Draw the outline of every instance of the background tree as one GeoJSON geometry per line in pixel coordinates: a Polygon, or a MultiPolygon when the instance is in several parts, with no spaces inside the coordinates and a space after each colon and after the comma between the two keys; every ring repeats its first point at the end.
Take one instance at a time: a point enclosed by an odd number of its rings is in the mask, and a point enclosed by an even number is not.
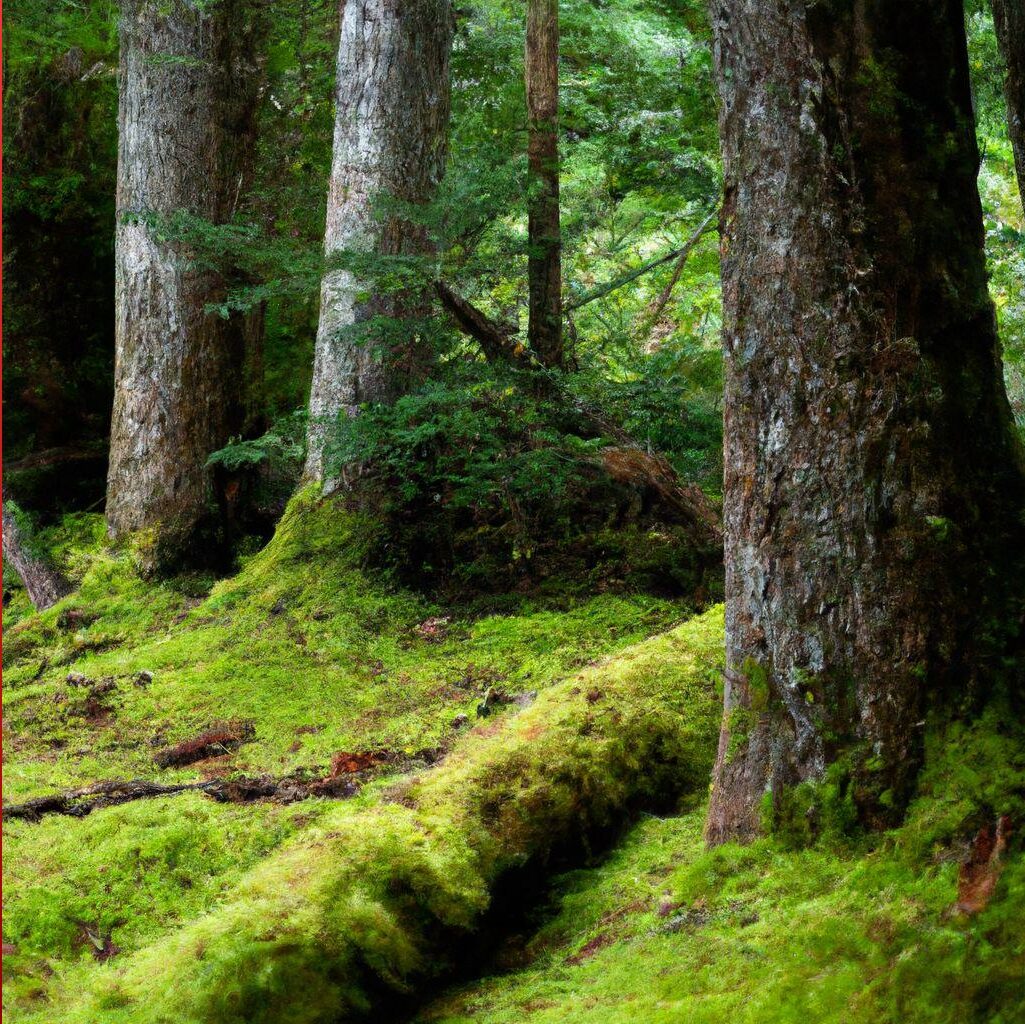
{"type": "Polygon", "coordinates": [[[1025,6],[1018,0],[992,0],[992,10],[997,39],[1005,67],[1004,90],[1006,100],[1008,132],[1011,141],[1022,200],[1025,206],[1025,6]]]}
{"type": "Polygon", "coordinates": [[[1021,553],[1025,475],[1002,380],[994,315],[987,285],[963,12],[960,0],[815,5],[729,0],[712,8],[726,186],[722,218],[726,442],[727,679],[724,717],[707,828],[712,843],[756,833],[767,791],[777,816],[787,813],[796,784],[821,779],[831,762],[844,761],[838,787],[871,825],[892,820],[909,795],[921,757],[923,713],[945,697],[964,702],[983,700],[1011,636],[1020,630],[1020,571],[1008,553],[1021,553]]]}
{"type": "Polygon", "coordinates": [[[528,161],[529,326],[528,331],[530,346],[545,366],[562,367],[564,360],[562,329],[562,284],[559,141],[559,63],[560,37],[558,0],[529,0],[527,7],[526,54],[525,65],[528,118],[528,161]]]}
{"type": "Polygon", "coordinates": [[[258,81],[251,55],[260,20],[246,0],[225,0],[213,5],[174,0],[166,6],[138,0],[122,4],[116,256],[116,368],[106,513],[111,535],[149,527],[169,553],[201,520],[207,508],[206,457],[244,427],[246,416],[245,376],[247,328],[244,316],[213,316],[207,308],[223,295],[224,283],[218,272],[199,262],[173,234],[173,219],[182,212],[217,225],[231,220],[251,177],[258,81]]]}
{"type": "Polygon", "coordinates": [[[320,316],[309,405],[310,421],[305,475],[312,480],[325,478],[325,449],[330,427],[340,415],[354,416],[361,405],[392,401],[425,375],[433,354],[418,322],[430,309],[428,291],[416,283],[374,280],[357,256],[415,257],[432,251],[426,228],[399,209],[386,208],[389,202],[417,206],[430,200],[445,170],[450,114],[450,61],[453,27],[449,0],[415,0],[399,5],[383,0],[343,6],[338,49],[335,130],[324,246],[330,265],[322,279],[320,316]]]}

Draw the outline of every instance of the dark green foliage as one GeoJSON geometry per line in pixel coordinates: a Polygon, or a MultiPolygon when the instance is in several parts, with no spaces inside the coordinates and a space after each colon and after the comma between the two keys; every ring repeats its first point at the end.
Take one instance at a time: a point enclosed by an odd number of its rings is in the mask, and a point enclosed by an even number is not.
{"type": "Polygon", "coordinates": [[[116,154],[116,35],[113,28],[114,3],[54,4],[17,0],[4,8],[4,363],[5,467],[8,483],[28,506],[51,508],[64,504],[89,504],[104,493],[102,447],[109,421],[113,374],[113,231],[116,154]],[[51,454],[19,474],[18,459],[49,449],[51,454]]]}

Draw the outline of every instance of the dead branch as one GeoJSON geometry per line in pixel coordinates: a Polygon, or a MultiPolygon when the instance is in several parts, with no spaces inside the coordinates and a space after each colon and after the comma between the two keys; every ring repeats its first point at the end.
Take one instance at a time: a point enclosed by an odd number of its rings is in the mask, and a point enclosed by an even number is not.
{"type": "Polygon", "coordinates": [[[19,576],[25,587],[31,602],[38,611],[46,610],[72,591],[72,585],[63,575],[41,558],[32,553],[18,526],[12,510],[4,502],[2,512],[2,543],[3,557],[19,576]]]}

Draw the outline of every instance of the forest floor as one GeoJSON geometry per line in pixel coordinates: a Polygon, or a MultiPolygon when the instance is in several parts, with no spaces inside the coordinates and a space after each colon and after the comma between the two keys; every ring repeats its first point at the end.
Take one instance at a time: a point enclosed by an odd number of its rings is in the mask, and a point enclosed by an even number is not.
{"type": "Polygon", "coordinates": [[[722,613],[584,578],[560,594],[521,594],[444,608],[364,568],[365,530],[356,516],[306,493],[294,500],[273,541],[229,579],[142,580],[127,549],[109,550],[98,517],[74,516],[50,537],[51,548],[80,585],[72,597],[37,617],[16,592],[4,612],[4,1019],[37,1022],[323,1022],[341,1020],[444,1022],[895,1021],[1019,1021],[1025,1018],[1025,748],[1019,723],[994,711],[974,728],[930,724],[928,767],[904,827],[882,836],[862,836],[838,819],[811,829],[808,819],[750,846],[705,851],[700,832],[721,704],[722,613]],[[138,798],[152,784],[181,790],[138,798]]]}

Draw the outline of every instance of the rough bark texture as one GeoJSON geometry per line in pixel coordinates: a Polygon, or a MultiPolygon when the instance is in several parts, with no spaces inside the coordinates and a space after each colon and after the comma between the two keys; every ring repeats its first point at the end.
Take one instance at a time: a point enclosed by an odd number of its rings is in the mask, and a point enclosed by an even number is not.
{"type": "Polygon", "coordinates": [[[562,329],[560,194],[558,138],[559,90],[559,17],[558,0],[528,0],[525,71],[528,112],[528,246],[529,315],[528,336],[530,346],[546,367],[561,367],[564,361],[562,329]]]}
{"type": "Polygon", "coordinates": [[[1025,2],[1021,0],[991,0],[998,44],[1005,64],[1005,78],[1004,89],[1006,98],[1008,129],[1014,155],[1019,189],[1023,204],[1025,204],[1025,2]]]}
{"type": "Polygon", "coordinates": [[[204,310],[222,294],[223,284],[216,273],[194,268],[183,245],[163,239],[153,220],[183,211],[219,224],[230,218],[243,195],[251,169],[258,81],[250,61],[250,47],[259,24],[247,0],[224,0],[202,7],[186,0],[158,4],[147,0],[124,0],[121,7],[119,133],[116,246],[116,383],[108,477],[107,520],[112,535],[149,527],[168,549],[185,542],[207,508],[206,456],[244,428],[246,409],[244,372],[248,327],[245,317],[221,318],[204,310]]]}
{"type": "MultiPolygon", "coordinates": [[[[453,19],[449,0],[350,0],[343,4],[338,57],[336,117],[325,242],[327,258],[341,254],[417,255],[431,251],[425,228],[376,208],[383,198],[419,205],[431,199],[445,170],[450,109],[450,65],[453,19]]],[[[340,414],[354,415],[362,404],[392,402],[425,374],[430,362],[430,350],[419,332],[417,321],[430,307],[430,288],[385,291],[352,268],[330,268],[323,279],[311,396],[306,478],[323,480],[325,445],[330,429],[340,414]]]]}
{"type": "Polygon", "coordinates": [[[791,786],[820,777],[835,760],[866,825],[880,825],[901,812],[921,760],[923,713],[944,696],[982,700],[1001,649],[1019,627],[1023,492],[1022,461],[1003,384],[993,309],[987,291],[965,34],[961,0],[711,0],[726,183],[722,233],[726,376],[725,542],[727,569],[727,675],[724,717],[707,828],[709,842],[749,837],[760,829],[765,809],[783,815],[798,802],[791,786]]]}
{"type": "Polygon", "coordinates": [[[5,502],[2,511],[2,540],[3,558],[17,573],[25,587],[31,602],[39,612],[52,606],[71,591],[71,584],[62,574],[33,553],[19,529],[14,515],[5,502]]]}

